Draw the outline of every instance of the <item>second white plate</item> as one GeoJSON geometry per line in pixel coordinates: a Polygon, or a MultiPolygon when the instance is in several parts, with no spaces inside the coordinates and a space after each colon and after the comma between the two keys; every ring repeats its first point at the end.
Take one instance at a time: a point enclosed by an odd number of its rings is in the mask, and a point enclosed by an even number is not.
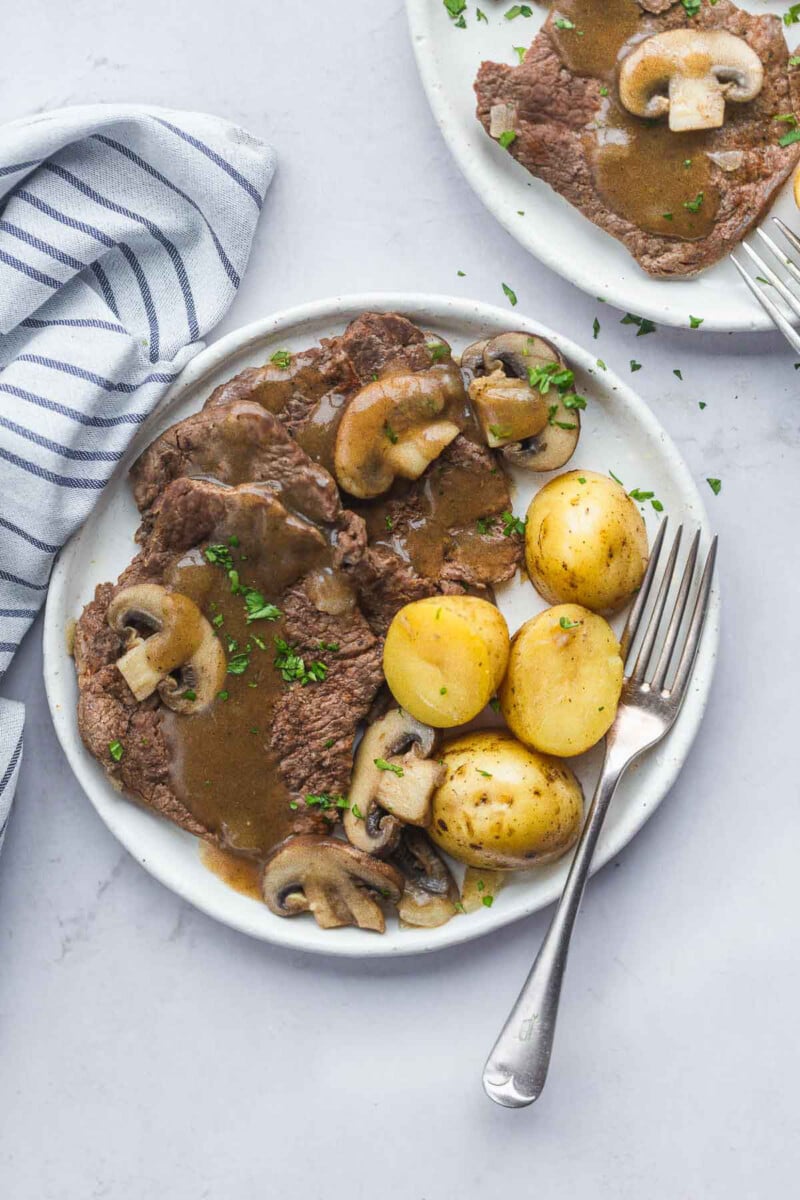
{"type": "MultiPolygon", "coordinates": [[[[474,4],[467,5],[466,28],[457,28],[441,0],[406,0],[413,44],[425,90],[440,129],[464,176],[489,210],[519,243],[553,270],[589,294],[598,296],[619,308],[667,325],[690,328],[690,316],[703,318],[702,331],[741,331],[772,330],[772,323],[748,291],[729,261],[723,261],[691,281],[667,281],[650,278],[616,239],[595,226],[541,180],[533,178],[514,158],[487,137],[476,117],[473,83],[482,60],[517,64],[514,46],[528,46],[546,17],[546,5],[531,4],[531,17],[504,18],[512,4],[490,0],[484,5],[488,21],[476,21],[474,4]]],[[[788,183],[770,211],[800,230],[800,218],[788,183]]],[[[788,5],[767,0],[737,0],[740,7],[755,14],[782,14],[788,5]]],[[[792,49],[800,39],[800,25],[789,25],[784,31],[792,49]]]]}

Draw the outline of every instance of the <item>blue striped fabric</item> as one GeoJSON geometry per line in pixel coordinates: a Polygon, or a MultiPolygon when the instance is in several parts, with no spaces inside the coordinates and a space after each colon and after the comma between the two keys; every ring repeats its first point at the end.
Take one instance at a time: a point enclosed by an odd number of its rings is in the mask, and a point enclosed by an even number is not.
{"type": "MultiPolygon", "coordinates": [[[[227,310],[240,283],[275,160],[270,148],[240,128],[207,115],[125,105],[72,108],[38,115],[0,128],[0,680],[44,599],[54,555],[83,522],[139,426],[227,310]]],[[[0,697],[0,849],[22,758],[23,706],[0,697]]]]}

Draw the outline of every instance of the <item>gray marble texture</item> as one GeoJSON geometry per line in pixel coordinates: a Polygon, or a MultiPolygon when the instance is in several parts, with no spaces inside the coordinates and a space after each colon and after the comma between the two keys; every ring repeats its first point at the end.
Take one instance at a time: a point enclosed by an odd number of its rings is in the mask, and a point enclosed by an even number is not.
{"type": "Polygon", "coordinates": [[[145,875],[110,836],[74,782],[54,736],[41,682],[41,621],[29,635],[2,689],[28,705],[26,756],[0,871],[0,1195],[18,1200],[207,1200],[295,1194],[306,1200],[471,1200],[510,1193],[562,1200],[740,1200],[793,1195],[800,1163],[797,1019],[800,814],[795,756],[798,721],[798,482],[800,415],[794,357],[776,335],[720,336],[662,330],[646,338],[526,256],[486,213],[457,173],[429,112],[416,75],[401,0],[243,0],[224,7],[207,0],[128,4],[32,0],[3,14],[7,65],[0,82],[4,119],[69,103],[136,100],[221,113],[271,140],[280,155],[247,276],[222,332],[281,307],[336,293],[373,289],[451,293],[503,304],[501,279],[515,287],[522,310],[588,344],[598,315],[597,353],[625,375],[631,357],[643,362],[634,382],[676,441],[698,479],[721,477],[722,494],[706,498],[721,539],[722,653],[706,721],[674,792],[632,844],[590,884],[575,941],[551,1080],[539,1106],[516,1114],[493,1107],[480,1091],[480,1066],[544,932],[546,913],[438,957],[375,964],[322,960],[272,949],[214,924],[145,875]]]}

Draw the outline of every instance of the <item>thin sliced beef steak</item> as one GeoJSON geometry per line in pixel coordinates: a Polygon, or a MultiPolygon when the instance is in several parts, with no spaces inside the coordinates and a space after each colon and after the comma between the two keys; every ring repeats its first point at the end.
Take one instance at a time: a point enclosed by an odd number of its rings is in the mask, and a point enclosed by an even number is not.
{"type": "Polygon", "coordinates": [[[322,828],[331,812],[306,803],[306,795],[321,797],[348,789],[352,763],[353,739],[382,682],[380,646],[335,565],[338,556],[320,529],[287,512],[273,492],[253,487],[229,487],[183,478],[168,485],[144,548],[115,584],[102,584],[76,624],[75,657],[79,681],[79,725],[84,742],[114,780],[138,801],[189,831],[218,844],[258,856],[287,833],[322,828]],[[145,581],[165,584],[191,595],[217,627],[230,661],[224,689],[209,711],[186,718],[167,710],[156,695],[138,704],[115,665],[123,650],[123,640],[106,624],[108,605],[118,589],[145,581]],[[241,586],[250,581],[263,588],[265,579],[274,585],[269,599],[282,610],[279,620],[248,622],[241,586]],[[187,732],[214,749],[200,767],[210,778],[196,780],[181,761],[188,756],[187,732]],[[226,566],[208,564],[201,552],[210,542],[230,546],[238,576],[233,583],[226,566]],[[313,677],[301,678],[309,665],[315,668],[313,677]]]}
{"type": "Polygon", "coordinates": [[[529,172],[545,181],[591,221],[620,240],[649,274],[667,279],[693,276],[727,255],[764,214],[776,192],[800,158],[800,142],[781,147],[778,140],[787,127],[774,124],[776,115],[796,113],[800,107],[800,73],[789,68],[787,48],[779,17],[744,13],[728,0],[703,5],[690,17],[681,3],[658,0],[641,0],[641,33],[656,33],[681,27],[727,31],[746,40],[762,61],[765,81],[759,97],[747,104],[728,103],[724,127],[697,135],[699,151],[686,161],[707,172],[708,185],[691,188],[691,169],[687,171],[685,203],[675,206],[682,219],[691,203],[700,216],[709,215],[713,195],[717,208],[709,229],[692,240],[681,240],[668,232],[676,213],[663,214],[664,232],[649,231],[616,210],[601,188],[592,159],[595,124],[604,125],[606,108],[614,99],[615,77],[599,78],[572,70],[566,63],[559,38],[576,38],[573,30],[560,31],[554,23],[560,14],[556,5],[519,66],[483,62],[475,83],[478,117],[488,134],[493,107],[508,106],[516,136],[507,149],[529,172]]]}
{"type": "MultiPolygon", "coordinates": [[[[522,559],[522,541],[517,533],[506,537],[500,514],[512,511],[509,483],[496,455],[473,439],[465,400],[465,434],[459,436],[417,482],[399,481],[389,495],[369,504],[347,501],[367,522],[370,546],[355,568],[362,608],[376,632],[384,633],[393,615],[406,602],[443,591],[485,590],[512,577],[522,559]]],[[[204,412],[230,402],[231,395],[263,404],[282,421],[313,460],[332,467],[332,445],[341,412],[352,394],[375,378],[391,371],[453,370],[447,345],[437,336],[426,333],[397,313],[366,313],[355,319],[340,337],[324,340],[320,349],[294,355],[283,377],[273,365],[244,372],[211,394],[204,412]],[[330,392],[319,394],[322,379],[332,380],[330,392]]]]}
{"type": "Polygon", "coordinates": [[[167,484],[182,476],[204,476],[225,484],[262,483],[274,489],[288,508],[317,522],[336,522],[341,514],[341,503],[335,481],[325,469],[312,462],[287,432],[280,420],[257,403],[250,401],[232,401],[226,405],[203,410],[170,427],[147,448],[131,468],[130,476],[136,504],[147,519],[143,537],[158,513],[159,504],[167,484]]]}

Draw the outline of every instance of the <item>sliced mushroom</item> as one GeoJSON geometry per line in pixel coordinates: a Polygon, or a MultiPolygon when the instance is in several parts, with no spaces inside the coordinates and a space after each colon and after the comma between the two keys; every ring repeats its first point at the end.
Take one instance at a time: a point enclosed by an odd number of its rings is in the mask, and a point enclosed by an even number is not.
{"type": "Polygon", "coordinates": [[[437,743],[437,733],[397,707],[366,729],[357,752],[348,797],[350,806],[344,813],[344,830],[350,842],[363,851],[382,857],[390,855],[399,843],[403,819],[401,812],[412,812],[419,823],[427,823],[430,804],[435,786],[433,772],[426,771],[424,777],[409,760],[431,757],[437,743]],[[391,814],[383,808],[378,798],[379,790],[391,788],[391,801],[395,811],[391,814]],[[399,752],[410,750],[408,761],[395,759],[399,752]],[[396,787],[383,777],[390,774],[394,777],[396,787]],[[427,803],[427,811],[423,812],[423,803],[427,803]]]}
{"type": "Polygon", "coordinates": [[[501,453],[508,462],[525,470],[543,472],[557,469],[565,464],[575,451],[580,433],[580,417],[578,408],[567,408],[557,387],[551,386],[543,390],[532,385],[531,374],[535,369],[557,364],[566,370],[566,363],[557,348],[544,338],[519,331],[511,331],[469,348],[471,359],[475,363],[477,347],[482,345],[483,371],[470,385],[469,392],[489,444],[502,446],[501,453]],[[505,410],[500,406],[502,397],[499,370],[508,380],[505,410]],[[512,423],[511,414],[515,400],[518,405],[517,425],[512,423]],[[505,411],[508,430],[496,417],[505,411]],[[506,438],[497,435],[518,432],[518,436],[506,438]],[[524,433],[526,420],[529,432],[524,433]]]}
{"type": "Polygon", "coordinates": [[[403,895],[398,908],[401,925],[432,928],[443,925],[456,914],[459,897],[458,887],[446,863],[436,850],[428,837],[422,830],[409,828],[405,832],[393,860],[405,876],[403,895]]]}
{"type": "Polygon", "coordinates": [[[116,663],[137,701],[144,700],[158,690],[164,703],[176,711],[187,713],[197,712],[208,705],[222,684],[226,670],[225,656],[210,624],[189,597],[154,583],[142,583],[123,589],[111,600],[106,617],[109,626],[126,639],[126,650],[116,663]],[[142,636],[144,631],[150,631],[150,636],[142,636]]]}
{"type": "Polygon", "coordinates": [[[677,132],[715,128],[724,125],[726,101],[749,102],[759,94],[763,85],[763,67],[760,58],[745,40],[725,30],[709,30],[682,28],[659,33],[643,41],[623,60],[619,78],[620,97],[624,106],[635,115],[648,118],[658,118],[668,113],[670,130],[677,132]]]}
{"type": "Polygon", "coordinates": [[[375,797],[378,805],[391,815],[396,817],[405,824],[425,826],[429,823],[433,793],[446,776],[446,768],[440,763],[428,758],[420,758],[414,747],[404,755],[390,757],[387,761],[389,769],[383,770],[375,797]]]}
{"type": "Polygon", "coordinates": [[[372,498],[387,491],[397,476],[415,480],[460,432],[459,424],[450,418],[450,411],[464,398],[459,372],[438,370],[434,367],[427,371],[390,374],[368,384],[359,391],[347,406],[338,428],[334,453],[335,473],[340,486],[348,493],[359,498],[372,498]]]}
{"type": "Polygon", "coordinates": [[[471,344],[462,351],[460,358],[461,369],[469,375],[469,381],[478,376],[486,374],[483,355],[489,339],[483,339],[471,344]]]}
{"type": "Polygon", "coordinates": [[[302,835],[288,838],[276,848],[264,864],[261,877],[262,894],[267,905],[276,916],[289,917],[311,911],[320,928],[327,929],[352,925],[382,933],[385,928],[385,917],[377,896],[397,905],[402,897],[403,877],[395,867],[375,859],[345,842],[325,836],[302,835]]]}
{"type": "Polygon", "coordinates": [[[514,443],[519,443],[540,433],[547,424],[549,407],[545,397],[531,388],[526,380],[507,376],[501,367],[490,374],[475,378],[469,386],[469,394],[485,439],[490,448],[499,448],[514,443]]]}

